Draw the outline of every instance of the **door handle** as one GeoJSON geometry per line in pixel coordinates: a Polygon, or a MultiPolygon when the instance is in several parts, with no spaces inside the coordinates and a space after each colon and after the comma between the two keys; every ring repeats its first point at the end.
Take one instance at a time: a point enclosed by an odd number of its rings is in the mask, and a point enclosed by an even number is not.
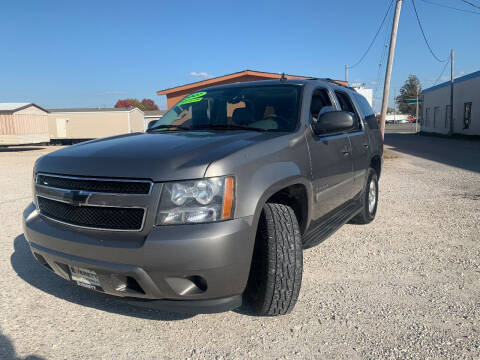
{"type": "Polygon", "coordinates": [[[369,145],[367,144],[362,145],[366,148],[369,148],[369,145]]]}
{"type": "Polygon", "coordinates": [[[348,149],[344,149],[343,151],[342,149],[342,153],[346,156],[350,154],[350,151],[348,149]]]}

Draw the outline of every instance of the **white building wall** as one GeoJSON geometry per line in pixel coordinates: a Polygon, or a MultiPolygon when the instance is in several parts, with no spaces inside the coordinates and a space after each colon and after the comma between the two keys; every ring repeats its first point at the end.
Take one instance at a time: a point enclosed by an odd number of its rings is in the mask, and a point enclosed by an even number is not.
{"type": "Polygon", "coordinates": [[[363,96],[364,96],[372,108],[373,106],[373,89],[363,87],[362,87],[355,88],[356,91],[363,96]]]}
{"type": "MultiPolygon", "coordinates": [[[[453,132],[457,134],[472,135],[480,135],[480,72],[471,74],[455,79],[454,90],[454,120],[453,132]],[[471,121],[468,129],[464,129],[464,115],[465,103],[472,102],[471,115],[471,121]]],[[[450,126],[449,122],[450,88],[450,84],[445,82],[446,86],[440,86],[432,90],[424,92],[423,117],[422,119],[421,130],[427,132],[431,132],[443,134],[448,134],[450,126]]]]}
{"type": "Polygon", "coordinates": [[[33,114],[46,115],[47,113],[47,112],[33,105],[26,108],[15,112],[15,114],[33,114]]]}
{"type": "Polygon", "coordinates": [[[404,120],[408,120],[409,115],[399,114],[390,114],[386,115],[386,121],[395,121],[404,120]]]}

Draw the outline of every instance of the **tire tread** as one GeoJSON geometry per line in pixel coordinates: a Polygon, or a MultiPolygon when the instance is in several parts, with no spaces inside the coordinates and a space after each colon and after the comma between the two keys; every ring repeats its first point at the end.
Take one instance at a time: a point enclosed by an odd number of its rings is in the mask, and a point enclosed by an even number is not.
{"type": "Polygon", "coordinates": [[[296,216],[292,208],[283,204],[267,203],[264,208],[266,225],[263,237],[268,243],[268,271],[266,289],[263,306],[260,307],[260,314],[271,316],[286,314],[292,310],[298,298],[302,278],[303,264],[303,256],[300,230],[296,216]]]}

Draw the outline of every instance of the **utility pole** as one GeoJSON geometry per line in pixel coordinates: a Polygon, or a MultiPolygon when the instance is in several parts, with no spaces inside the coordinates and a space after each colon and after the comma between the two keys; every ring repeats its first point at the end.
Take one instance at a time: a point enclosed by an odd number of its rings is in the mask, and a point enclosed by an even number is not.
{"type": "Polygon", "coordinates": [[[417,83],[416,90],[416,111],[415,128],[415,132],[417,135],[418,131],[418,125],[419,107],[419,92],[418,85],[417,83]]]}
{"type": "Polygon", "coordinates": [[[393,105],[394,113],[394,121],[395,125],[397,123],[396,118],[396,105],[395,101],[396,97],[396,88],[394,88],[394,107],[393,105]]]}
{"type": "Polygon", "coordinates": [[[381,115],[380,128],[383,141],[385,129],[385,122],[388,104],[390,83],[391,79],[391,75],[395,50],[399,19],[401,11],[402,4],[402,0],[397,0],[391,34],[389,53],[386,71],[384,86],[384,90],[382,102],[381,115]]]}
{"type": "Polygon", "coordinates": [[[454,115],[454,49],[452,49],[451,52],[451,69],[450,90],[450,124],[449,135],[452,136],[453,134],[454,128],[453,123],[454,125],[453,113],[454,115]]]}
{"type": "Polygon", "coordinates": [[[345,80],[347,84],[348,87],[348,81],[349,83],[348,76],[348,65],[345,65],[345,80]]]}

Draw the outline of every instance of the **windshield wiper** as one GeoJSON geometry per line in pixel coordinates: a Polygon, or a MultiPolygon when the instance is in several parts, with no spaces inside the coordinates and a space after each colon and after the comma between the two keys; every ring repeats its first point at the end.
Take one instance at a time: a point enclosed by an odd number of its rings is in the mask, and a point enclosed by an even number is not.
{"type": "Polygon", "coordinates": [[[229,124],[205,124],[207,125],[196,126],[195,125],[194,130],[199,129],[209,129],[230,130],[247,130],[252,131],[263,132],[267,131],[267,130],[259,128],[239,125],[229,124]]]}
{"type": "Polygon", "coordinates": [[[153,132],[157,130],[173,129],[186,130],[191,130],[191,128],[182,126],[183,125],[162,124],[164,125],[160,125],[147,129],[147,133],[153,132]]]}

